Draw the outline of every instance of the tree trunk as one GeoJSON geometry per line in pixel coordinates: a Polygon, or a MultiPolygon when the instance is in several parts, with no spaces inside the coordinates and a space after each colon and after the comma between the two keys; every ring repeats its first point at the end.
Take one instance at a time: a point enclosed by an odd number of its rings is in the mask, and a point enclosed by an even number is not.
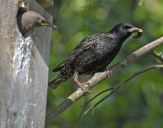
{"type": "MultiPolygon", "coordinates": [[[[35,28],[31,36],[27,37],[28,38],[23,38],[18,29],[17,24],[16,16],[18,8],[17,7],[18,0],[0,0],[0,61],[0,128],[44,128],[45,123],[46,101],[47,96],[48,74],[48,67],[49,55],[51,32],[51,28],[35,28]]],[[[41,7],[33,0],[29,1],[29,8],[38,12],[44,16],[47,20],[52,21],[52,17],[41,7]]]]}

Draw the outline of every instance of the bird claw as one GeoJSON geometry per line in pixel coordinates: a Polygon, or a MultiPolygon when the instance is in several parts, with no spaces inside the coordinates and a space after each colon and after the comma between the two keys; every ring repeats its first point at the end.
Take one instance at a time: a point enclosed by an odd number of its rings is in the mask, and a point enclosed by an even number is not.
{"type": "Polygon", "coordinates": [[[84,93],[85,94],[90,94],[91,92],[92,91],[88,88],[89,84],[88,82],[84,82],[79,85],[79,86],[82,90],[84,93]]]}
{"type": "Polygon", "coordinates": [[[88,89],[89,84],[90,83],[86,82],[81,83],[78,78],[79,78],[78,74],[79,73],[75,71],[73,77],[74,81],[79,88],[85,93],[83,94],[89,94],[90,92],[89,87],[88,89]]]}
{"type": "Polygon", "coordinates": [[[106,68],[105,72],[107,73],[107,77],[109,80],[112,75],[112,71],[107,68],[106,68]]]}

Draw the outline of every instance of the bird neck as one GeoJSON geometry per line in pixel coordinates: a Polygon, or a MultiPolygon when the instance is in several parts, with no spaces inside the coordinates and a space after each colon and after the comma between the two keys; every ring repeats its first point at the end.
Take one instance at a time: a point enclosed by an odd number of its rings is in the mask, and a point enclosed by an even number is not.
{"type": "Polygon", "coordinates": [[[117,34],[117,37],[120,38],[118,39],[122,41],[122,43],[132,34],[123,34],[125,35],[121,34],[117,34]]]}

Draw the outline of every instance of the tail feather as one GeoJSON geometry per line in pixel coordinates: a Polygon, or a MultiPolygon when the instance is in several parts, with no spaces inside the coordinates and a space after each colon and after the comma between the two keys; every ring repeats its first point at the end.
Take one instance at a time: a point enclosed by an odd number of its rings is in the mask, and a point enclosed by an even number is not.
{"type": "Polygon", "coordinates": [[[53,79],[49,82],[48,86],[54,89],[58,87],[60,83],[68,79],[62,75],[58,75],[57,77],[53,79]]]}

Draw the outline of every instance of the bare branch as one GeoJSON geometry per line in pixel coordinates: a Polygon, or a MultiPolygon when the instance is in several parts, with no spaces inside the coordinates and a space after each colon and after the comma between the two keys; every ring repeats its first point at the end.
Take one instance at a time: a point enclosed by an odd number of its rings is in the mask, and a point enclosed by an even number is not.
{"type": "MultiPolygon", "coordinates": [[[[162,44],[163,44],[163,37],[160,37],[160,38],[148,44],[137,50],[128,56],[123,60],[119,62],[110,68],[111,72],[112,70],[112,75],[116,75],[116,73],[117,73],[125,67],[132,63],[133,62],[137,60],[141,57],[142,57],[153,50],[153,49],[162,44]]],[[[57,106],[55,110],[48,115],[47,120],[49,124],[52,120],[55,120],[58,116],[59,115],[63,112],[75,102],[82,97],[85,93],[82,89],[79,88],[67,98],[61,103],[57,106]]],[[[108,74],[108,72],[103,72],[99,73],[96,73],[91,79],[86,82],[87,83],[82,85],[86,87],[85,88],[91,89],[97,85],[98,83],[107,78],[108,74]]]]}

